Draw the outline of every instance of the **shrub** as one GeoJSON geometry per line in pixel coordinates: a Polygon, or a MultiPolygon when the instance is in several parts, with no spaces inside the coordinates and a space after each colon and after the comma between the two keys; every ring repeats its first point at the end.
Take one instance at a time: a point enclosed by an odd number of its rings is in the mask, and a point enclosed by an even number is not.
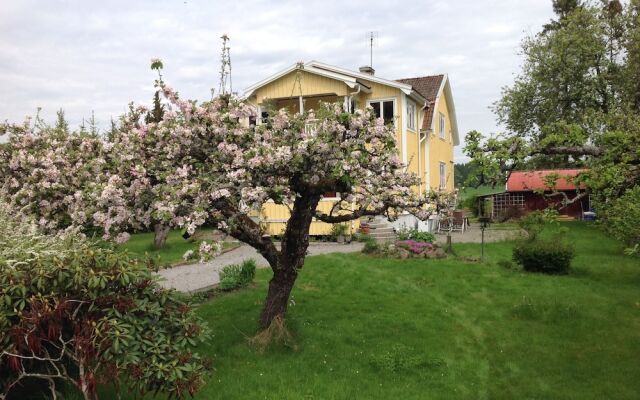
{"type": "Polygon", "coordinates": [[[479,213],[479,206],[478,204],[479,200],[478,196],[474,195],[472,195],[465,198],[465,199],[460,202],[460,207],[466,209],[470,211],[474,217],[478,217],[479,213]]]}
{"type": "Polygon", "coordinates": [[[362,240],[364,243],[364,247],[362,251],[365,253],[374,253],[378,251],[379,250],[379,246],[377,242],[371,236],[367,235],[362,235],[362,240]]]}
{"type": "Polygon", "coordinates": [[[416,229],[410,229],[406,230],[402,230],[398,232],[398,239],[401,241],[412,240],[417,242],[430,243],[434,243],[436,239],[434,234],[424,231],[420,231],[416,229]]]}
{"type": "Polygon", "coordinates": [[[254,259],[244,260],[241,264],[236,264],[225,266],[220,273],[220,289],[227,291],[234,290],[246,286],[254,280],[256,269],[256,263],[254,259]]]}
{"type": "Polygon", "coordinates": [[[175,291],[161,288],[148,265],[106,246],[93,243],[71,232],[58,236],[44,236],[31,221],[16,217],[0,203],[0,326],[0,398],[13,396],[12,389],[18,387],[31,392],[20,396],[43,398],[45,393],[34,393],[47,386],[53,395],[63,381],[77,387],[85,399],[95,399],[97,385],[103,383],[124,384],[137,393],[158,392],[180,398],[193,393],[203,384],[204,362],[191,350],[205,337],[206,329],[187,303],[180,298],[175,291]],[[39,380],[47,385],[36,385],[39,380]]]}
{"type": "Polygon", "coordinates": [[[527,271],[532,272],[539,272],[551,274],[565,274],[569,272],[571,262],[574,256],[574,251],[573,247],[563,241],[556,238],[556,240],[542,240],[524,241],[519,243],[514,247],[513,254],[513,260],[527,271]]]}
{"type": "Polygon", "coordinates": [[[536,240],[539,234],[544,230],[545,226],[553,224],[557,224],[558,211],[550,209],[546,209],[541,211],[533,211],[527,214],[518,220],[518,226],[527,233],[527,238],[530,242],[536,240]]]}
{"type": "Polygon", "coordinates": [[[602,218],[605,221],[604,228],[616,238],[624,242],[629,248],[627,254],[639,254],[638,247],[640,243],[640,185],[628,190],[620,197],[603,206],[602,218]]]}
{"type": "Polygon", "coordinates": [[[331,228],[331,231],[328,237],[329,241],[336,241],[339,236],[345,236],[348,230],[348,226],[345,224],[333,224],[331,228]]]}

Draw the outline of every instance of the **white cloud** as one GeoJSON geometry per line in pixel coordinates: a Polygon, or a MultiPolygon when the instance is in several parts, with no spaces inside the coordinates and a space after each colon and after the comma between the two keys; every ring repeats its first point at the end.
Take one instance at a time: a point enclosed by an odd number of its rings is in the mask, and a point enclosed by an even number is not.
{"type": "Polygon", "coordinates": [[[408,8],[400,8],[397,3],[385,1],[279,1],[255,0],[231,2],[211,2],[204,0],[129,1],[90,2],[77,0],[56,2],[27,1],[3,3],[0,25],[0,120],[19,121],[42,106],[44,117],[52,119],[56,110],[62,107],[72,123],[77,124],[94,111],[97,119],[106,126],[110,118],[122,113],[130,101],[149,103],[153,91],[151,84],[156,75],[149,68],[150,57],[161,57],[165,63],[164,78],[188,98],[207,99],[211,88],[217,86],[221,33],[231,36],[234,90],[239,90],[299,60],[318,60],[352,69],[368,63],[369,51],[366,35],[369,30],[379,34],[373,57],[377,75],[391,79],[447,72],[451,78],[461,134],[473,129],[488,132],[496,131],[495,119],[488,107],[499,96],[501,87],[510,83],[520,63],[517,49],[526,32],[534,32],[551,17],[551,0],[446,0],[415,2],[408,8]]]}

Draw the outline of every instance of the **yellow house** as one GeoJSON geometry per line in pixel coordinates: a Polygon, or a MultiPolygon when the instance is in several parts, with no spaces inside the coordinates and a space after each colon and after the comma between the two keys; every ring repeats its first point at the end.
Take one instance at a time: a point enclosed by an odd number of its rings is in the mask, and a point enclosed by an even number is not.
{"type": "MultiPolygon", "coordinates": [[[[294,113],[317,109],[320,102],[341,103],[347,110],[360,109],[371,106],[379,117],[394,125],[400,156],[409,171],[416,173],[422,179],[418,191],[439,190],[454,190],[453,148],[459,144],[459,135],[451,87],[447,74],[393,80],[377,77],[373,68],[367,66],[354,71],[314,61],[302,65],[296,64],[247,88],[242,97],[258,109],[258,115],[263,115],[270,111],[285,108],[294,113]]],[[[289,216],[287,207],[268,203],[261,214],[261,222],[265,223],[270,234],[276,235],[281,233],[289,216]]],[[[330,233],[331,225],[319,222],[313,222],[310,235],[324,235],[330,233]]],[[[418,226],[422,229],[428,229],[427,225],[420,225],[414,217],[408,215],[401,220],[403,226],[418,226]]],[[[319,208],[328,210],[336,199],[329,194],[320,203],[319,208]]],[[[357,222],[351,225],[351,229],[357,228],[357,222]]],[[[260,123],[260,118],[255,122],[260,123]]]]}

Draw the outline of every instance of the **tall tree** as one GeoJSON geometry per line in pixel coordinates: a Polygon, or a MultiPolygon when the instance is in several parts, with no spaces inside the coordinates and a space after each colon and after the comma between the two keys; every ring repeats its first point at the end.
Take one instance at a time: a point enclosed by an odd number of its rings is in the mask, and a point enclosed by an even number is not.
{"type": "MultiPolygon", "coordinates": [[[[505,128],[505,133],[488,138],[475,131],[467,134],[465,152],[482,167],[484,181],[495,181],[514,169],[567,166],[587,166],[591,170],[577,178],[589,185],[596,206],[603,211],[615,199],[640,182],[640,119],[637,100],[640,96],[637,73],[639,64],[638,17],[639,1],[635,0],[625,6],[616,0],[582,4],[574,8],[569,7],[559,15],[562,23],[525,40],[523,47],[524,62],[522,70],[513,85],[504,89],[502,98],[494,105],[498,120],[505,128]]],[[[577,197],[564,200],[565,204],[577,201],[577,197]]]]}

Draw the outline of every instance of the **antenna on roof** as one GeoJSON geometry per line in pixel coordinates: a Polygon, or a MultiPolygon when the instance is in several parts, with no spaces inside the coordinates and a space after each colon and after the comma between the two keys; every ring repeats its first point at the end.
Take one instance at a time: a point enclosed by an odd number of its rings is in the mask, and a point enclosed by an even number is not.
{"type": "Polygon", "coordinates": [[[371,31],[367,34],[367,38],[369,42],[370,50],[370,62],[369,66],[373,68],[372,58],[374,43],[377,44],[378,35],[378,31],[371,31]]]}

